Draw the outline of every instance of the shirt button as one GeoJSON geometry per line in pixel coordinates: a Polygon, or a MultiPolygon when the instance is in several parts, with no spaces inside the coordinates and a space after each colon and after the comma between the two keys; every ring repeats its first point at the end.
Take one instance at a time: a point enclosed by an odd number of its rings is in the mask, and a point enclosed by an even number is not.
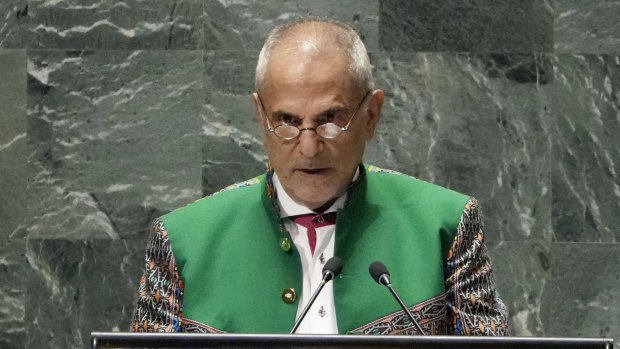
{"type": "Polygon", "coordinates": [[[286,237],[282,237],[280,240],[279,245],[280,243],[280,247],[284,252],[288,252],[290,250],[291,246],[290,240],[286,237]]]}
{"type": "Polygon", "coordinates": [[[290,304],[294,302],[295,302],[297,295],[296,296],[296,291],[292,288],[288,288],[284,290],[282,294],[282,299],[285,303],[290,304]]]}

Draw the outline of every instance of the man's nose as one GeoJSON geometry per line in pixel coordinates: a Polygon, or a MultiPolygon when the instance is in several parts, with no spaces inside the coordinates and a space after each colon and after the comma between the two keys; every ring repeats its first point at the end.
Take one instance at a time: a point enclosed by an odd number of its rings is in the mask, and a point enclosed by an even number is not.
{"type": "Polygon", "coordinates": [[[314,129],[304,129],[299,136],[299,145],[298,143],[299,150],[302,155],[307,158],[312,158],[318,155],[322,150],[324,146],[324,142],[323,138],[318,135],[314,129]]]}

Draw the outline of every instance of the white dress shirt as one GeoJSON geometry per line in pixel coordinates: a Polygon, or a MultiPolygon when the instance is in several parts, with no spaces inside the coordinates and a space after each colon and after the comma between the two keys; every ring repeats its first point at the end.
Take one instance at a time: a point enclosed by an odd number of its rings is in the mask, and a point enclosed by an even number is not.
{"type": "MultiPolygon", "coordinates": [[[[284,190],[276,174],[274,172],[273,181],[281,210],[280,216],[299,253],[301,261],[303,274],[303,287],[301,294],[298,293],[299,301],[296,319],[300,314],[322,280],[322,270],[325,262],[333,257],[335,240],[335,224],[316,228],[316,243],[314,255],[312,255],[307,235],[307,228],[297,224],[289,217],[306,214],[315,213],[310,209],[295,202],[284,190]]],[[[326,284],[295,333],[318,334],[334,334],[338,333],[332,281],[326,284]]],[[[346,199],[346,193],[335,201],[324,213],[334,212],[343,207],[346,199]]],[[[354,179],[358,176],[357,171],[354,179]]]]}

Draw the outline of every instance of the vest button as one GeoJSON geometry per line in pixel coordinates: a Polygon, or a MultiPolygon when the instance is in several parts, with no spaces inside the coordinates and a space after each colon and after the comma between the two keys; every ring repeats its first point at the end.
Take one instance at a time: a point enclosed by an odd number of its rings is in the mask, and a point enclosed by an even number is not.
{"type": "Polygon", "coordinates": [[[290,240],[286,237],[282,237],[280,240],[279,245],[280,243],[280,247],[284,252],[288,252],[291,248],[291,245],[290,240]]]}
{"type": "Polygon", "coordinates": [[[284,290],[282,294],[282,299],[285,303],[290,304],[294,302],[295,302],[297,295],[296,296],[296,291],[292,288],[288,288],[284,290]]]}

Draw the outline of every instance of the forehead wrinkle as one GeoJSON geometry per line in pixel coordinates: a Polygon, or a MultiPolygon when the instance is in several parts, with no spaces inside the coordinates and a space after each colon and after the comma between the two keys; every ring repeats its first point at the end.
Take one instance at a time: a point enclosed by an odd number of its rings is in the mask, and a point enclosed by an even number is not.
{"type": "Polygon", "coordinates": [[[336,52],[331,51],[321,52],[320,46],[315,46],[316,42],[306,41],[306,47],[300,47],[296,44],[277,48],[273,57],[268,66],[263,83],[263,89],[269,90],[277,86],[282,87],[287,84],[294,85],[295,90],[307,90],[316,89],[317,84],[328,83],[331,81],[351,81],[353,84],[353,78],[348,68],[346,57],[336,52]],[[305,52],[301,50],[308,50],[311,52],[305,52]]]}
{"type": "MultiPolygon", "coordinates": [[[[323,117],[330,114],[335,114],[347,111],[346,106],[338,104],[339,105],[332,106],[320,111],[309,117],[311,119],[315,119],[323,117]]],[[[272,112],[272,118],[277,119],[275,118],[286,116],[291,116],[297,118],[301,120],[306,118],[306,116],[302,116],[292,112],[285,111],[285,110],[278,109],[272,112]]]]}
{"type": "Polygon", "coordinates": [[[271,58],[266,68],[261,87],[266,88],[267,82],[272,74],[282,73],[282,69],[289,71],[288,78],[302,77],[318,63],[331,60],[338,61],[337,65],[333,65],[333,75],[338,75],[345,79],[354,79],[350,70],[351,59],[347,53],[347,48],[339,43],[337,32],[330,26],[326,26],[321,23],[310,22],[290,29],[283,33],[279,41],[272,49],[271,58]]]}
{"type": "Polygon", "coordinates": [[[337,50],[331,48],[331,45],[328,46],[324,41],[314,37],[302,36],[297,38],[292,38],[286,39],[274,48],[272,61],[279,56],[283,55],[287,57],[295,57],[294,61],[301,61],[310,62],[318,57],[324,56],[328,54],[333,54],[337,50]]]}

